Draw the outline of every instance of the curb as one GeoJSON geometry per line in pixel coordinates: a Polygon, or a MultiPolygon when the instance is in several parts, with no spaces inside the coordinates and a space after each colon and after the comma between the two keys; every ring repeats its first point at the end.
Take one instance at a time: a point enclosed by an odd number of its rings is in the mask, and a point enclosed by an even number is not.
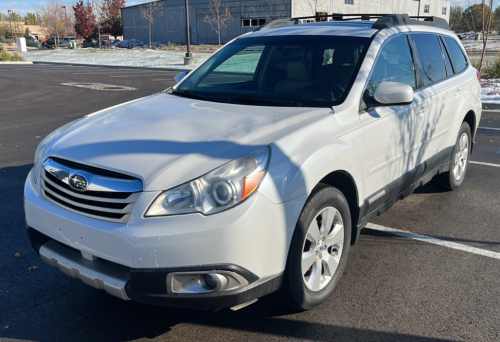
{"type": "Polygon", "coordinates": [[[495,111],[499,111],[500,109],[500,103],[487,103],[483,102],[482,105],[482,109],[484,110],[495,111]]]}
{"type": "Polygon", "coordinates": [[[2,61],[1,60],[0,65],[30,65],[34,63],[30,61],[29,61],[2,61]]]}
{"type": "Polygon", "coordinates": [[[183,71],[189,72],[193,70],[194,69],[180,68],[171,68],[149,67],[142,67],[128,66],[106,65],[100,65],[88,64],[76,63],[54,62],[32,61],[34,62],[30,62],[30,64],[43,64],[62,65],[79,66],[109,68],[124,69],[128,69],[151,70],[155,70],[172,71],[185,72],[183,71]]]}

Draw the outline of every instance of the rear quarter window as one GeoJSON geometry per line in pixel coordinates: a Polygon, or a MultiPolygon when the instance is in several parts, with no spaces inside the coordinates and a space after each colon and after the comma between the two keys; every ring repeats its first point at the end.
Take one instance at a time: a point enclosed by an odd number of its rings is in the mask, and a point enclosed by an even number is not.
{"type": "Polygon", "coordinates": [[[468,65],[467,60],[464,55],[462,50],[458,45],[456,41],[452,39],[447,37],[443,37],[452,61],[454,68],[455,74],[461,72],[466,69],[467,65],[468,65]]]}

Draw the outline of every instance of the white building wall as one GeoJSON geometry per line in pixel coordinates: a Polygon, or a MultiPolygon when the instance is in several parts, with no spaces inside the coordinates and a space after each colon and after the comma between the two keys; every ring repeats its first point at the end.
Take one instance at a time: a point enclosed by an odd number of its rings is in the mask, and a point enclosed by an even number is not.
{"type": "Polygon", "coordinates": [[[435,16],[443,18],[449,21],[450,7],[450,0],[358,0],[353,0],[353,5],[345,4],[346,0],[292,0],[292,17],[296,17],[311,16],[316,14],[315,12],[339,13],[346,14],[352,13],[371,14],[408,14],[411,16],[417,16],[419,11],[419,2],[420,4],[420,16],[435,16]],[[429,6],[429,13],[424,13],[425,4],[429,6]],[[446,6],[446,15],[441,14],[446,6]]]}

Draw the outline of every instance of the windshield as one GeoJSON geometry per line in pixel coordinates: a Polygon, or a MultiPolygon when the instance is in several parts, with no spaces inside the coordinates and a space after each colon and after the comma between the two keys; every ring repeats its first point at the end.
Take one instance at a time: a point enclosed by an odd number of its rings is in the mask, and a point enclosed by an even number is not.
{"type": "Polygon", "coordinates": [[[361,64],[370,40],[369,38],[328,36],[299,36],[245,37],[236,40],[214,55],[175,90],[172,94],[211,101],[260,105],[328,107],[342,103],[350,90],[361,64]]]}

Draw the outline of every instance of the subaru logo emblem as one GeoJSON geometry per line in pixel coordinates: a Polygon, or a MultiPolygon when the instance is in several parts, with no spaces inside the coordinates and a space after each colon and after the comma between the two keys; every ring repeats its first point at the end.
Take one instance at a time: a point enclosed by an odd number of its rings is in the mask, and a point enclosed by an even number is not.
{"type": "Polygon", "coordinates": [[[72,189],[79,191],[86,191],[88,186],[88,182],[86,178],[83,176],[79,174],[74,174],[70,176],[69,180],[69,184],[72,189]]]}

